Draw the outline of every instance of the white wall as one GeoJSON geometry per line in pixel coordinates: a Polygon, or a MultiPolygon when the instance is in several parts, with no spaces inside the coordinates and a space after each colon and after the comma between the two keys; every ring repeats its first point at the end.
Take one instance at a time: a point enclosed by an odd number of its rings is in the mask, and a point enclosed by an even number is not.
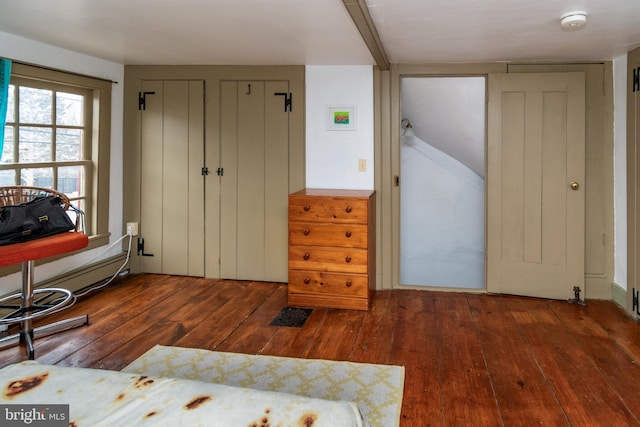
{"type": "Polygon", "coordinates": [[[627,288],[627,202],[626,165],[626,142],[627,136],[626,132],[627,112],[627,54],[614,59],[613,63],[614,83],[614,261],[614,282],[625,289],[627,288]]]}
{"type": "MultiPolygon", "coordinates": [[[[122,209],[123,205],[122,192],[123,181],[122,176],[123,130],[123,103],[124,69],[123,65],[59,48],[12,35],[0,32],[0,57],[22,62],[119,82],[112,85],[111,134],[110,205],[109,230],[111,234],[111,243],[121,237],[122,223],[122,209]]],[[[36,282],[48,279],[61,273],[78,267],[87,262],[94,261],[121,253],[120,245],[116,245],[105,252],[100,248],[44,265],[36,268],[35,276],[36,282]]],[[[20,287],[20,273],[0,278],[0,294],[11,292],[20,287]]]]}
{"type": "Polygon", "coordinates": [[[361,189],[370,190],[374,188],[374,167],[373,156],[374,150],[373,95],[373,66],[306,66],[306,187],[312,188],[361,189]],[[327,130],[326,123],[327,105],[356,105],[356,130],[327,130]],[[366,172],[358,172],[358,159],[366,160],[366,172]]]}
{"type": "MultiPolygon", "coordinates": [[[[400,223],[400,284],[408,285],[484,289],[485,285],[484,244],[485,228],[484,208],[485,188],[484,179],[463,163],[434,147],[416,136],[405,136],[401,137],[401,165],[403,181],[401,194],[400,223]]],[[[484,149],[484,140],[480,144],[484,149]]]]}

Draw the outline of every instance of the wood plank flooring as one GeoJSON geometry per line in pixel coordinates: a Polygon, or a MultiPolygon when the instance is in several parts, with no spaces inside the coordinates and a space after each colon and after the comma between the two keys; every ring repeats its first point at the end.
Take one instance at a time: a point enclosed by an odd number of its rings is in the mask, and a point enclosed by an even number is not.
{"type": "MultiPolygon", "coordinates": [[[[156,344],[204,348],[219,351],[403,365],[407,369],[400,426],[627,426],[640,425],[640,325],[612,302],[589,300],[587,308],[558,301],[491,295],[400,290],[377,292],[371,311],[315,309],[303,328],[277,327],[268,324],[288,302],[286,284],[235,281],[143,274],[121,278],[109,286],[80,298],[73,307],[48,318],[47,322],[89,313],[90,325],[36,340],[36,359],[42,363],[119,370],[156,344]]],[[[27,359],[22,346],[0,350],[0,367],[27,359]]]]}

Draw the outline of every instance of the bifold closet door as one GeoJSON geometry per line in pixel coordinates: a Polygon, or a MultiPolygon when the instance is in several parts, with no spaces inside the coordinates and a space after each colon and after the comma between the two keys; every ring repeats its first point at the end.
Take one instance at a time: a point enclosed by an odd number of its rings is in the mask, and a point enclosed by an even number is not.
{"type": "Polygon", "coordinates": [[[140,261],[141,272],[196,276],[204,276],[204,178],[202,174],[204,159],[204,81],[143,81],[141,91],[145,94],[145,108],[141,110],[141,190],[140,237],[145,240],[140,261]]]}
{"type": "Polygon", "coordinates": [[[231,279],[287,282],[288,242],[287,214],[289,157],[289,113],[285,111],[282,94],[288,93],[288,81],[223,81],[220,88],[221,104],[220,130],[221,134],[221,167],[223,171],[220,187],[221,227],[220,231],[221,277],[231,279]]]}

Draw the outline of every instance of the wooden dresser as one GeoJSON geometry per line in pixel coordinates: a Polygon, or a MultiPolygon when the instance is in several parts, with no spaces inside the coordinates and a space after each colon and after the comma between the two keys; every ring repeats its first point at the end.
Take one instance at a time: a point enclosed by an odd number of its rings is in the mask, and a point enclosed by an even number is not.
{"type": "Polygon", "coordinates": [[[305,189],[289,195],[289,244],[288,303],[292,306],[338,308],[368,310],[371,304],[375,289],[375,192],[370,190],[351,190],[305,189]]]}

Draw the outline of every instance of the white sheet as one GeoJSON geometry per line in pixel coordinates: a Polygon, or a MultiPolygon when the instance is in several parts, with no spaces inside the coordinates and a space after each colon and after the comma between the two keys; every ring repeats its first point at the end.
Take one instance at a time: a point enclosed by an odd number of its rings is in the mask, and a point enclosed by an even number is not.
{"type": "Polygon", "coordinates": [[[157,378],[122,372],[81,368],[70,368],[42,365],[34,361],[26,361],[0,369],[0,385],[2,389],[0,404],[70,404],[70,424],[80,427],[87,426],[225,426],[278,426],[327,427],[351,426],[364,427],[368,425],[362,418],[356,406],[349,402],[327,401],[288,394],[240,388],[189,380],[169,378],[157,378]]]}

